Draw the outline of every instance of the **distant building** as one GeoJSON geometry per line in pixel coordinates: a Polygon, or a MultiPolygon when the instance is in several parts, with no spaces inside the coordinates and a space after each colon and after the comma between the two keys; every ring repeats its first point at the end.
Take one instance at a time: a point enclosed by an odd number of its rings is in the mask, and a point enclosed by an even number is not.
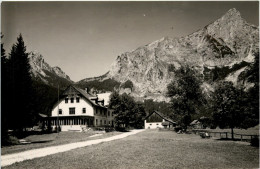
{"type": "Polygon", "coordinates": [[[194,129],[202,129],[203,128],[201,122],[200,122],[197,120],[193,120],[190,124],[190,126],[194,129]]]}
{"type": "Polygon", "coordinates": [[[145,118],[144,123],[145,129],[149,129],[164,128],[171,128],[175,126],[176,124],[175,122],[161,113],[157,111],[154,111],[152,112],[145,118]]]}
{"type": "Polygon", "coordinates": [[[112,93],[108,93],[96,95],[89,94],[87,90],[88,89],[84,90],[76,87],[71,84],[63,93],[59,101],[54,105],[52,110],[50,120],[52,128],[53,127],[57,126],[57,121],[62,131],[66,131],[81,130],[85,127],[97,127],[114,126],[114,121],[113,112],[107,108],[109,96],[112,93]]]}

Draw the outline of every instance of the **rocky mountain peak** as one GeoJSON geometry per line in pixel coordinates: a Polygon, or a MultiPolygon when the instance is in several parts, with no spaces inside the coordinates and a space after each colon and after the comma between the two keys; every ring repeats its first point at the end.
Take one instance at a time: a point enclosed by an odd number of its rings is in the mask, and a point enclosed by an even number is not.
{"type": "Polygon", "coordinates": [[[32,76],[38,79],[42,79],[40,80],[47,84],[49,83],[50,79],[54,79],[52,77],[62,78],[66,80],[65,81],[71,82],[70,78],[69,76],[65,74],[65,72],[60,69],[62,68],[56,67],[52,67],[46,62],[45,62],[44,58],[39,52],[33,51],[34,52],[30,52],[28,58],[29,58],[29,62],[31,66],[31,70],[32,76]]]}
{"type": "Polygon", "coordinates": [[[240,12],[235,8],[231,8],[233,9],[230,9],[226,12],[224,16],[221,17],[223,18],[239,18],[240,17],[241,19],[241,15],[240,12]]]}
{"type": "MultiPolygon", "coordinates": [[[[240,12],[233,8],[217,20],[197,31],[186,36],[176,39],[168,37],[164,37],[130,52],[126,52],[117,57],[115,61],[112,65],[106,77],[117,81],[123,83],[130,81],[133,85],[131,94],[136,97],[141,97],[145,99],[154,99],[158,101],[162,101],[166,99],[165,95],[167,91],[167,85],[176,78],[175,74],[176,70],[185,65],[195,69],[201,77],[205,77],[209,74],[204,74],[206,70],[210,72],[215,68],[219,70],[223,68],[229,69],[233,65],[237,65],[248,60],[252,60],[253,54],[259,50],[259,28],[246,22],[241,16],[240,12]]],[[[243,65],[240,71],[236,75],[242,72],[243,65]]]]}

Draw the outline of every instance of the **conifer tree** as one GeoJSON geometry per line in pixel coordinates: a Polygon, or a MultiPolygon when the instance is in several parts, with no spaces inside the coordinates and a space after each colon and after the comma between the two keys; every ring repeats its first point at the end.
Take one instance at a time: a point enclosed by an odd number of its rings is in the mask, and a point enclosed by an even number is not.
{"type": "Polygon", "coordinates": [[[9,119],[12,128],[17,130],[21,130],[27,127],[32,125],[34,119],[33,112],[32,96],[33,94],[32,86],[32,82],[30,74],[30,66],[29,62],[28,53],[26,53],[26,47],[23,40],[21,33],[17,38],[17,42],[12,47],[10,55],[10,73],[11,77],[10,84],[11,82],[10,89],[10,94],[9,94],[12,106],[10,106],[10,114],[12,118],[13,119],[9,119]]]}
{"type": "MultiPolygon", "coordinates": [[[[8,73],[9,73],[8,68],[8,60],[5,53],[4,45],[5,44],[1,43],[1,119],[2,123],[1,128],[1,135],[2,139],[0,140],[6,140],[7,136],[8,124],[8,107],[9,102],[8,97],[9,83],[10,81],[8,73]]],[[[1,39],[3,39],[3,35],[1,33],[1,39]]]]}

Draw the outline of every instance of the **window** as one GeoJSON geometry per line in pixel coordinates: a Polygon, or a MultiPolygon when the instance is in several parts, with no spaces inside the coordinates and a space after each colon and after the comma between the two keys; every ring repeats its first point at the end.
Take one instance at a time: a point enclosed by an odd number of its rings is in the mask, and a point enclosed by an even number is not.
{"type": "Polygon", "coordinates": [[[104,120],[104,124],[106,125],[106,120],[104,120]]]}
{"type": "Polygon", "coordinates": [[[102,120],[100,120],[100,125],[102,125],[102,120]]]}
{"type": "Polygon", "coordinates": [[[75,114],[75,108],[69,108],[69,114],[75,114]]]}
{"type": "Polygon", "coordinates": [[[108,111],[108,116],[110,116],[110,111],[108,111]]]}
{"type": "Polygon", "coordinates": [[[74,103],[74,98],[69,99],[71,100],[71,103],[74,103]]]}
{"type": "Polygon", "coordinates": [[[68,98],[65,98],[65,103],[68,103],[68,98]]]}
{"type": "Polygon", "coordinates": [[[79,104],[80,99],[78,96],[76,99],[77,104],[78,102],[79,104]]]}
{"type": "Polygon", "coordinates": [[[59,114],[62,114],[62,109],[59,109],[59,114]]]}
{"type": "Polygon", "coordinates": [[[110,125],[110,121],[108,121],[109,126],[110,125]]]}
{"type": "Polygon", "coordinates": [[[82,113],[86,113],[86,108],[83,108],[82,111],[82,113]]]}
{"type": "Polygon", "coordinates": [[[98,119],[96,119],[96,125],[98,125],[98,119]]]}

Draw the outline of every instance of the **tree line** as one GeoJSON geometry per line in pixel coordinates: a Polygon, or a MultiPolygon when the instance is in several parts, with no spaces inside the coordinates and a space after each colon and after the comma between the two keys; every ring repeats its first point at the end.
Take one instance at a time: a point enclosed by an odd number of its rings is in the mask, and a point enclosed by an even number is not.
{"type": "Polygon", "coordinates": [[[197,72],[185,65],[175,72],[176,76],[176,80],[172,81],[168,86],[168,97],[171,97],[170,105],[172,112],[172,117],[177,120],[179,125],[186,129],[187,127],[193,120],[203,116],[207,118],[209,127],[231,128],[232,136],[233,139],[233,128],[245,128],[253,127],[259,123],[259,53],[255,54],[255,59],[254,63],[249,65],[245,72],[239,76],[239,80],[244,83],[240,85],[234,86],[232,82],[228,82],[223,80],[219,80],[213,84],[214,91],[206,93],[202,91],[201,87],[202,81],[199,77],[197,72]],[[253,87],[246,89],[245,81],[253,84],[253,87]]]}
{"type": "MultiPolygon", "coordinates": [[[[14,45],[13,43],[10,53],[6,54],[3,43],[1,43],[1,107],[2,122],[1,129],[1,139],[3,145],[8,139],[8,130],[13,130],[17,136],[21,134],[25,129],[36,125],[39,120],[39,113],[46,114],[50,111],[51,107],[56,100],[57,96],[57,89],[53,87],[44,84],[31,78],[31,69],[29,61],[28,54],[22,35],[21,34],[17,37],[17,41],[14,45]]],[[[3,36],[1,33],[1,40],[3,36]]]]}
{"type": "Polygon", "coordinates": [[[117,126],[140,128],[143,127],[143,121],[146,116],[155,110],[159,111],[167,116],[171,117],[175,121],[176,121],[185,131],[192,121],[199,118],[204,125],[213,128],[217,127],[224,128],[231,128],[232,134],[234,128],[245,128],[253,127],[259,123],[259,71],[259,55],[255,53],[255,60],[253,64],[248,65],[248,68],[239,76],[239,80],[244,83],[235,87],[233,83],[222,80],[215,81],[213,84],[213,91],[203,91],[202,87],[203,81],[199,73],[187,66],[183,66],[179,69],[175,71],[175,78],[167,87],[167,96],[171,99],[170,103],[162,102],[155,102],[152,100],[144,100],[144,102],[135,102],[133,98],[126,94],[120,95],[116,91],[111,95],[109,108],[113,109],[116,116],[115,118],[115,122],[117,126]],[[253,84],[253,87],[246,89],[245,84],[246,81],[253,84]]]}

